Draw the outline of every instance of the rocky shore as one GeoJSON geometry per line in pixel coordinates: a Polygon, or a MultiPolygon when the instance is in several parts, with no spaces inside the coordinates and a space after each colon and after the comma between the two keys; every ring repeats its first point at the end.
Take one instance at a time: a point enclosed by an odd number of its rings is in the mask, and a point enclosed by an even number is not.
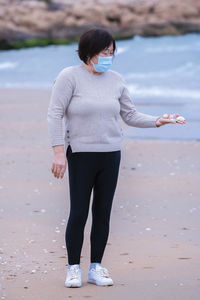
{"type": "Polygon", "coordinates": [[[67,43],[78,39],[81,34],[87,29],[93,26],[97,26],[107,29],[118,39],[133,37],[134,35],[151,36],[176,35],[194,32],[200,32],[200,0],[128,0],[130,1],[122,0],[77,0],[75,1],[69,0],[0,0],[0,49],[7,49],[38,45],[43,45],[55,43],[67,43]]]}

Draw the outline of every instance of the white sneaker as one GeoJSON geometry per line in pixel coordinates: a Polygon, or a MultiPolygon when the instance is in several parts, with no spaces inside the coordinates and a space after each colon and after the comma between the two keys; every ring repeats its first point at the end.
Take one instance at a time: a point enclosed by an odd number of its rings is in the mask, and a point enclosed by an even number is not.
{"type": "Polygon", "coordinates": [[[70,269],[68,266],[67,273],[65,282],[65,286],[68,287],[80,287],[82,285],[81,278],[82,273],[81,269],[78,264],[75,264],[70,267],[70,269]]]}
{"type": "Polygon", "coordinates": [[[97,265],[96,268],[97,269],[93,268],[92,269],[88,271],[88,282],[91,283],[102,286],[109,285],[113,285],[113,281],[110,277],[107,269],[101,266],[97,265]]]}

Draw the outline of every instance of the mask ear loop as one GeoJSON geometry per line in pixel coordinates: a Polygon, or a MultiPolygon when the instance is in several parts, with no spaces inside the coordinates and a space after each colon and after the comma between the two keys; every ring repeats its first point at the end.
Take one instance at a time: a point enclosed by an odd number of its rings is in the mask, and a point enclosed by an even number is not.
{"type": "Polygon", "coordinates": [[[93,59],[89,59],[88,61],[90,64],[91,62],[94,70],[95,71],[94,65],[95,65],[93,61],[91,60],[93,59]]]}
{"type": "MultiPolygon", "coordinates": [[[[91,60],[93,59],[90,59],[89,62],[91,62],[94,68],[95,63],[91,60]]],[[[98,65],[98,62],[97,63],[98,65]]]]}

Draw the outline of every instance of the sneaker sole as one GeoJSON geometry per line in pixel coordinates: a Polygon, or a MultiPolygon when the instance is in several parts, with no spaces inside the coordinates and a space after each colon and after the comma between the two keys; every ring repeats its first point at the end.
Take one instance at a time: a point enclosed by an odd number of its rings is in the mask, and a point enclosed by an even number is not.
{"type": "Polygon", "coordinates": [[[115,283],[107,283],[109,284],[103,283],[98,283],[96,280],[88,279],[88,283],[90,283],[100,286],[111,286],[115,283]]]}
{"type": "Polygon", "coordinates": [[[68,283],[70,284],[65,283],[64,286],[66,287],[77,288],[82,286],[82,284],[78,284],[68,283]]]}

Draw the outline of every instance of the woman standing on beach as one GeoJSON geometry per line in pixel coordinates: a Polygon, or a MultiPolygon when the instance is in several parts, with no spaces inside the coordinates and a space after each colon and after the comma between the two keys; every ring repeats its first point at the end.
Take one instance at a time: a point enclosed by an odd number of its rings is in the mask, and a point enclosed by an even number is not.
{"type": "MultiPolygon", "coordinates": [[[[48,132],[54,153],[54,158],[52,166],[52,172],[56,178],[63,178],[66,168],[66,163],[68,162],[70,197],[70,212],[65,237],[68,256],[68,265],[65,283],[65,287],[80,287],[82,283],[81,275],[80,258],[84,235],[84,229],[88,215],[91,193],[93,188],[92,219],[92,225],[90,237],[91,244],[90,263],[88,274],[88,282],[98,285],[113,285],[113,281],[108,272],[101,264],[109,233],[109,225],[112,203],[117,183],[121,156],[121,150],[123,138],[123,133],[118,122],[119,115],[127,125],[141,128],[159,127],[165,124],[174,123],[186,123],[167,117],[154,116],[138,112],[132,101],[124,80],[118,72],[109,69],[112,63],[116,46],[114,38],[108,31],[97,28],[93,28],[84,33],[80,38],[77,52],[82,63],[78,65],[66,67],[59,73],[54,83],[47,115],[48,125],[48,132]],[[65,135],[63,138],[62,123],[63,116],[65,123],[65,135]]],[[[180,116],[176,113],[175,117],[180,116]]]]}

